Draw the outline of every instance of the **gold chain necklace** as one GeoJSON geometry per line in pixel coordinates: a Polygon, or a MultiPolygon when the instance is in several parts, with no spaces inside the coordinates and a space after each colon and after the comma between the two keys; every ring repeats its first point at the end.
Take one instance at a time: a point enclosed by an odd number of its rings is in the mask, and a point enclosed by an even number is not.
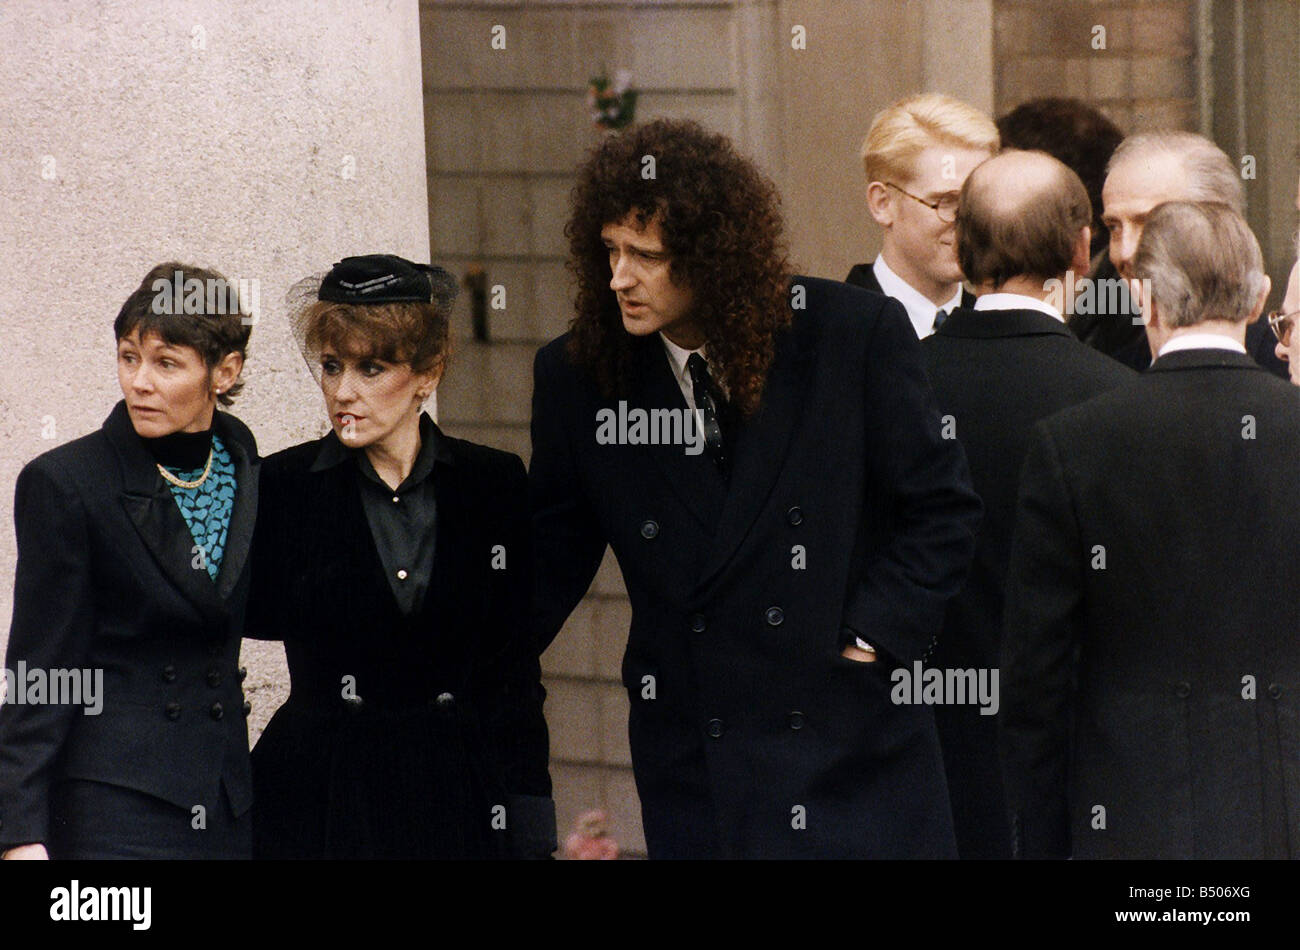
{"type": "Polygon", "coordinates": [[[210,450],[207,462],[202,474],[196,481],[184,481],[171,474],[162,464],[156,463],[160,474],[169,482],[178,487],[186,489],[195,489],[204,483],[211,471],[215,447],[210,450]]]}

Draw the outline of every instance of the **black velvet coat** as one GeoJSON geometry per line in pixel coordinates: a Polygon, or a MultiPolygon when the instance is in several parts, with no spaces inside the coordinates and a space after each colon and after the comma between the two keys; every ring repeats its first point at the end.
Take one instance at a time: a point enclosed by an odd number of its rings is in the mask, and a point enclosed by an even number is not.
{"type": "Polygon", "coordinates": [[[288,448],[264,460],[262,502],[253,555],[254,578],[248,636],[284,640],[293,689],[254,748],[254,852],[259,857],[316,858],[453,858],[547,855],[555,847],[538,652],[528,628],[530,565],[526,476],[519,457],[440,434],[434,473],[437,539],[432,581],[421,607],[409,617],[401,615],[391,591],[362,505],[355,460],[311,472],[324,442],[337,439],[332,432],[322,440],[288,448]]]}

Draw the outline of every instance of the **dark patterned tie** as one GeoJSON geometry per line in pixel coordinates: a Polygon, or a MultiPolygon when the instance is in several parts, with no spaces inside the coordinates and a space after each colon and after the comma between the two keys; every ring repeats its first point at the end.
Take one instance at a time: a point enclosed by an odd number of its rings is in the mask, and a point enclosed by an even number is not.
{"type": "Polygon", "coordinates": [[[687,366],[692,382],[693,397],[697,411],[702,418],[706,450],[721,472],[727,472],[727,461],[720,421],[720,405],[704,359],[698,353],[694,353],[687,359],[687,366]]]}
{"type": "Polygon", "coordinates": [[[940,308],[936,313],[933,327],[933,329],[936,333],[949,316],[948,312],[940,308]]]}

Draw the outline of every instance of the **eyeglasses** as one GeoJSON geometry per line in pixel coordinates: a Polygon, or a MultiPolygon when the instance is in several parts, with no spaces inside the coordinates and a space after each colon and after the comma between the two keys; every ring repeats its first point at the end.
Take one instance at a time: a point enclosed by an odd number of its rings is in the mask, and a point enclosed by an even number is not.
{"type": "Polygon", "coordinates": [[[884,182],[885,186],[890,187],[930,208],[943,221],[947,223],[954,223],[959,205],[959,196],[954,194],[946,194],[937,202],[931,202],[909,192],[892,183],[884,182]]]}
{"type": "Polygon", "coordinates": [[[1300,317],[1300,310],[1286,313],[1277,310],[1268,315],[1268,322],[1270,327],[1279,341],[1284,346],[1289,346],[1291,335],[1296,323],[1296,319],[1300,317]]]}

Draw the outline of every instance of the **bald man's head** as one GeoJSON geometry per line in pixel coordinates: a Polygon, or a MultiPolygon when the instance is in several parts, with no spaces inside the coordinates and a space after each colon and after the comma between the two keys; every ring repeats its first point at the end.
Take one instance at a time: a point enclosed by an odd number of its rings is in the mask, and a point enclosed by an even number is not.
{"type": "Polygon", "coordinates": [[[1014,277],[1030,277],[1045,282],[1063,276],[1075,261],[1081,232],[1090,225],[1092,213],[1087,191],[1077,174],[1061,162],[1044,152],[1007,150],[976,167],[962,188],[956,226],[957,255],[965,278],[978,287],[998,288],[1014,277]]]}

